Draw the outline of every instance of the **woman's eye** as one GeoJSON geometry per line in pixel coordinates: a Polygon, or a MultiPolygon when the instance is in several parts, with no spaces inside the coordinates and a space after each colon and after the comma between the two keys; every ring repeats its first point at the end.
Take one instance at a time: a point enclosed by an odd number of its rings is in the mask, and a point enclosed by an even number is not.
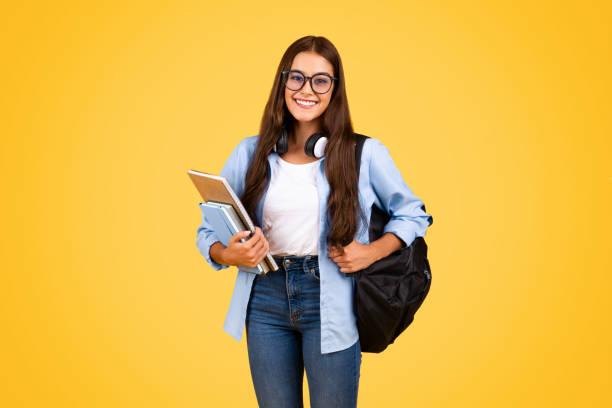
{"type": "Polygon", "coordinates": [[[297,75],[290,76],[290,79],[296,81],[301,81],[299,82],[303,81],[303,77],[302,77],[298,75],[297,75]]]}
{"type": "Polygon", "coordinates": [[[324,78],[317,78],[315,81],[315,83],[323,85],[321,84],[327,84],[328,82],[328,80],[324,78]]]}

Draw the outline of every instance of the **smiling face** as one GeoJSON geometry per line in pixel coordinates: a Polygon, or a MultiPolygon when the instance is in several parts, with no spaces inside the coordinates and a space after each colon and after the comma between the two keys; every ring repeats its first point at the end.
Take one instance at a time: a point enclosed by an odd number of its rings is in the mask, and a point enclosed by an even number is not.
{"type": "MultiPolygon", "coordinates": [[[[323,113],[329,104],[335,85],[333,80],[331,88],[326,94],[319,94],[314,92],[311,88],[310,80],[307,80],[302,88],[297,91],[293,91],[285,87],[285,101],[288,109],[297,121],[304,122],[310,122],[319,118],[323,113]]],[[[334,77],[333,67],[330,62],[320,55],[310,51],[298,53],[294,58],[290,69],[300,71],[309,77],[317,73],[326,73],[334,77]]]]}

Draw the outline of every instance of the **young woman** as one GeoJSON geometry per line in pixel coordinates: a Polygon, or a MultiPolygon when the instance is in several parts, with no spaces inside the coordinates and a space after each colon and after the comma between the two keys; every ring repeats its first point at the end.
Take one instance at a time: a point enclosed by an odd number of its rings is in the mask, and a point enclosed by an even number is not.
{"type": "Polygon", "coordinates": [[[231,154],[221,172],[239,196],[257,227],[254,235],[245,242],[240,242],[249,232],[237,233],[224,247],[204,217],[197,234],[197,246],[209,264],[218,270],[232,265],[252,267],[262,261],[269,250],[281,268],[264,275],[257,275],[239,270],[224,329],[239,341],[246,324],[248,354],[254,387],[259,405],[263,407],[303,407],[302,390],[304,368],[308,379],[311,407],[356,407],[360,373],[361,353],[353,307],[353,272],[358,271],[405,245],[410,245],[416,236],[424,236],[433,218],[424,211],[423,204],[404,182],[386,147],[374,138],[367,139],[363,147],[359,180],[356,173],[354,138],[345,89],[345,78],[340,57],[332,43],[324,37],[307,36],[292,43],[281,59],[264,113],[259,134],[242,140],[231,154]],[[368,222],[373,204],[392,215],[381,238],[369,243],[368,222]]]}

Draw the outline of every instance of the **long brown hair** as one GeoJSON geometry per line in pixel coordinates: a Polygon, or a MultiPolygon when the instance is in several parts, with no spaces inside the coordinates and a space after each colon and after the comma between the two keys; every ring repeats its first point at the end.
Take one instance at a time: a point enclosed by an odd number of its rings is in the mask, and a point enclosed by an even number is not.
{"type": "Polygon", "coordinates": [[[307,36],[294,41],[285,52],[278,67],[271,92],[262,117],[257,147],[246,176],[245,187],[241,200],[254,221],[255,209],[267,186],[268,156],[272,151],[285,124],[288,134],[292,132],[295,119],[286,106],[284,95],[284,85],[281,78],[282,71],[290,70],[294,57],[299,53],[305,51],[313,51],[328,60],[333,67],[333,73],[338,79],[334,85],[329,105],[321,116],[322,131],[329,138],[325,151],[325,172],[330,188],[327,206],[329,217],[325,222],[331,221],[328,238],[329,246],[347,246],[353,239],[357,230],[357,217],[359,208],[357,179],[355,165],[353,128],[350,117],[345,86],[345,78],[339,53],[333,44],[325,37],[307,36]]]}

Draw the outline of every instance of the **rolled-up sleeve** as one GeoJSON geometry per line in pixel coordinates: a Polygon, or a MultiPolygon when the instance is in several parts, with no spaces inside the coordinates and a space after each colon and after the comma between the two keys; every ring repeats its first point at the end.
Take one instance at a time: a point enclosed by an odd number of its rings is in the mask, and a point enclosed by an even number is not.
{"type": "MultiPolygon", "coordinates": [[[[240,196],[244,188],[244,175],[247,164],[249,160],[248,156],[244,150],[244,141],[237,145],[228,158],[221,171],[220,175],[225,177],[236,194],[240,196]]],[[[200,253],[204,256],[207,262],[216,270],[224,269],[230,267],[227,265],[219,264],[212,259],[210,255],[210,247],[216,242],[220,241],[211,224],[206,219],[202,211],[202,222],[197,230],[196,244],[200,253]]],[[[202,210],[202,201],[199,205],[202,210]]]]}
{"type": "MultiPolygon", "coordinates": [[[[198,228],[197,233],[196,244],[198,248],[200,253],[204,256],[207,262],[216,270],[221,270],[230,266],[221,264],[214,261],[210,255],[210,247],[216,242],[220,241],[212,227],[207,221],[204,215],[204,213],[202,210],[202,222],[198,228]]],[[[203,202],[199,203],[200,209],[202,209],[203,202]]]]}
{"type": "Polygon", "coordinates": [[[427,229],[433,222],[433,217],[426,212],[424,203],[412,191],[405,183],[401,174],[390,156],[388,148],[376,139],[370,139],[373,144],[371,151],[369,170],[372,187],[382,207],[391,217],[384,229],[384,233],[389,232],[393,233],[403,241],[404,245],[409,246],[417,236],[424,237],[427,229]]]}

